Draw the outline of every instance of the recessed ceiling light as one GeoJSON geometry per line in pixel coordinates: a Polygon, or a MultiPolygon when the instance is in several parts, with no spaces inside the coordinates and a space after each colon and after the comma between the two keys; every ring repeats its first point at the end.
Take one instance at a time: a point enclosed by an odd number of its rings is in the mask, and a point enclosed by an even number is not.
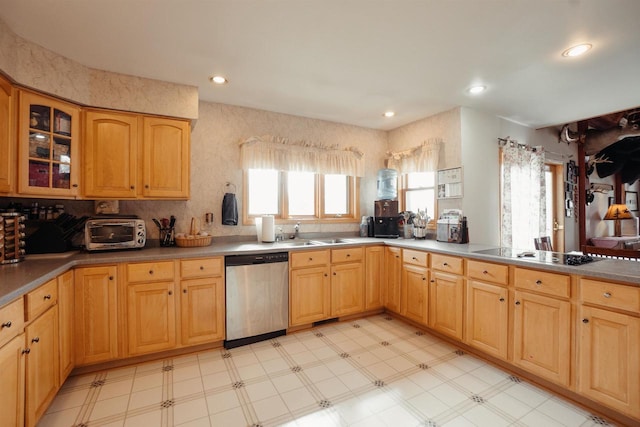
{"type": "Polygon", "coordinates": [[[219,85],[226,84],[228,81],[224,76],[216,75],[210,77],[210,81],[214,83],[219,85]]]}
{"type": "Polygon", "coordinates": [[[388,117],[389,118],[395,116],[395,112],[391,111],[386,111],[383,115],[384,117],[388,117]]]}
{"type": "Polygon", "coordinates": [[[563,57],[574,57],[579,56],[585,53],[591,49],[593,45],[589,44],[585,43],[586,44],[580,44],[572,47],[564,51],[562,54],[563,57]]]}
{"type": "Polygon", "coordinates": [[[469,93],[474,94],[478,94],[483,92],[486,90],[486,86],[482,85],[477,85],[470,87],[468,90],[469,93]]]}

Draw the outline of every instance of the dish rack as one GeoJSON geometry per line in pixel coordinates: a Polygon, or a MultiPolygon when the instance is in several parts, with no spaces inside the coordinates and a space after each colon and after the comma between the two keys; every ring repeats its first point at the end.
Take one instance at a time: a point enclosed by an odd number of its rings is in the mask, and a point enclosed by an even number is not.
{"type": "Polygon", "coordinates": [[[176,246],[181,247],[201,247],[208,246],[211,244],[213,236],[209,235],[204,236],[202,235],[198,235],[198,224],[196,218],[192,218],[191,223],[190,231],[189,235],[183,236],[176,236],[175,239],[176,246]]]}

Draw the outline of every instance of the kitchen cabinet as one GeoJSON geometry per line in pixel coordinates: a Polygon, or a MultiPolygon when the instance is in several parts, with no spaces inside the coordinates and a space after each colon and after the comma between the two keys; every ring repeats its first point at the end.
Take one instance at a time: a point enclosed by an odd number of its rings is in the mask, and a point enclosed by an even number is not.
{"type": "Polygon", "coordinates": [[[26,319],[28,323],[25,329],[27,352],[25,372],[25,426],[35,426],[54,398],[59,387],[58,318],[57,291],[57,283],[55,279],[40,288],[27,294],[26,319]],[[53,289],[53,292],[49,292],[49,288],[53,289]]]}
{"type": "Polygon", "coordinates": [[[126,327],[128,338],[127,355],[136,355],[170,349],[176,347],[176,313],[174,271],[174,261],[162,261],[160,262],[130,263],[126,265],[127,276],[126,297],[126,327]]]}
{"type": "Polygon", "coordinates": [[[353,247],[355,248],[335,249],[331,249],[331,258],[332,262],[331,271],[331,316],[336,317],[363,312],[365,307],[364,294],[364,269],[363,265],[364,251],[363,247],[353,247]]]}
{"type": "Polygon", "coordinates": [[[10,427],[20,427],[24,426],[25,357],[25,336],[22,332],[0,348],[0,382],[0,425],[10,427]]]}
{"type": "Polygon", "coordinates": [[[57,278],[58,292],[58,312],[59,316],[58,320],[59,328],[59,371],[60,385],[64,382],[75,366],[74,350],[74,292],[73,271],[68,271],[57,278]]]}
{"type": "Polygon", "coordinates": [[[137,198],[160,199],[187,199],[189,195],[190,133],[189,122],[184,120],[152,117],[129,113],[122,113],[91,109],[85,111],[83,168],[84,196],[94,198],[106,198],[129,199],[137,198]]]}
{"type": "Polygon", "coordinates": [[[557,296],[569,297],[569,276],[519,268],[515,268],[514,276],[514,332],[513,363],[518,366],[532,373],[568,388],[570,384],[571,311],[571,303],[557,296]],[[532,288],[536,293],[527,290],[532,288]]]}
{"type": "Polygon", "coordinates": [[[402,252],[402,260],[403,260],[401,290],[401,309],[400,314],[419,323],[426,325],[428,321],[428,308],[429,292],[428,271],[427,267],[428,263],[428,253],[405,249],[402,252]]]}
{"type": "Polygon", "coordinates": [[[75,314],[75,357],[77,365],[87,365],[116,359],[119,355],[118,342],[121,338],[118,332],[118,294],[117,267],[113,265],[76,268],[74,272],[75,298],[74,310],[75,314]]]}
{"type": "Polygon", "coordinates": [[[399,314],[401,310],[402,262],[402,249],[394,247],[385,247],[385,284],[384,301],[385,309],[399,314]]]}
{"type": "Polygon", "coordinates": [[[0,75],[0,193],[9,193],[15,191],[16,140],[15,139],[15,124],[17,121],[15,114],[15,90],[9,81],[4,78],[0,75]]]}
{"type": "Polygon", "coordinates": [[[18,160],[18,192],[22,195],[37,196],[51,198],[74,198],[79,195],[80,183],[79,158],[80,110],[77,106],[49,97],[24,90],[19,90],[19,108],[18,139],[19,143],[18,160]]]}
{"type": "Polygon", "coordinates": [[[508,355],[508,266],[469,260],[467,260],[467,275],[464,342],[491,355],[506,360],[508,355]]]}
{"type": "Polygon", "coordinates": [[[331,314],[331,284],[329,263],[330,259],[330,253],[328,249],[318,251],[308,251],[290,254],[290,322],[290,326],[304,325],[329,318],[331,314]]]}
{"type": "Polygon", "coordinates": [[[385,268],[385,250],[384,246],[365,247],[365,310],[381,309],[384,305],[384,290],[385,268]]]}
{"type": "Polygon", "coordinates": [[[578,338],[578,392],[630,416],[640,418],[640,358],[640,288],[587,279],[582,279],[580,288],[582,304],[579,309],[578,338]]]}
{"type": "Polygon", "coordinates": [[[463,338],[463,316],[464,294],[463,263],[462,258],[436,254],[431,254],[431,266],[429,292],[429,325],[432,329],[460,340],[463,338]]]}
{"type": "Polygon", "coordinates": [[[180,317],[181,339],[182,345],[192,345],[225,340],[225,294],[224,257],[180,260],[180,317]]]}

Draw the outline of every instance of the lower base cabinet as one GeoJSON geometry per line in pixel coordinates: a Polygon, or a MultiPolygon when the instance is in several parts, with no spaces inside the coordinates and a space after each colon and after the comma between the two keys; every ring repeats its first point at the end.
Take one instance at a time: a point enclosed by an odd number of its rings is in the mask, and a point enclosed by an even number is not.
{"type": "Polygon", "coordinates": [[[131,284],[127,285],[127,309],[128,355],[135,355],[171,349],[176,346],[176,317],[174,287],[174,282],[151,282],[153,283],[131,284]]]}
{"type": "Polygon", "coordinates": [[[508,357],[508,293],[507,288],[474,280],[468,280],[466,296],[466,329],[465,342],[470,345],[486,353],[504,360],[508,357]]]}
{"type": "Polygon", "coordinates": [[[181,308],[181,340],[183,345],[193,345],[223,340],[225,339],[225,282],[223,277],[214,277],[209,278],[182,280],[180,300],[181,308]]]}
{"type": "Polygon", "coordinates": [[[402,291],[401,314],[406,317],[419,323],[426,325],[428,320],[427,312],[428,308],[428,298],[429,294],[428,277],[428,273],[427,268],[404,264],[402,272],[402,291]]]}
{"type": "Polygon", "coordinates": [[[328,271],[328,267],[309,267],[290,271],[290,325],[294,326],[299,325],[304,325],[329,318],[331,314],[331,283],[328,271]]]}
{"type": "Polygon", "coordinates": [[[26,357],[25,348],[25,334],[20,334],[0,348],[0,425],[10,427],[21,427],[24,425],[25,373],[25,361],[26,357]]]}

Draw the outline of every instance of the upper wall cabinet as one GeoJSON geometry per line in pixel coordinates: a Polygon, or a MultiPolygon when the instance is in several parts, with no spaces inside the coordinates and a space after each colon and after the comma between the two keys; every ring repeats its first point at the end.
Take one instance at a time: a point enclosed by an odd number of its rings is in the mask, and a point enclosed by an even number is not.
{"type": "Polygon", "coordinates": [[[129,199],[139,198],[156,199],[187,199],[189,195],[190,129],[188,121],[182,120],[150,117],[133,114],[94,110],[87,110],[85,114],[83,177],[84,188],[83,195],[88,198],[106,198],[129,199]]]}
{"type": "Polygon", "coordinates": [[[76,197],[79,193],[79,124],[80,111],[77,106],[48,97],[27,91],[20,91],[19,104],[19,160],[18,179],[19,193],[27,195],[65,198],[76,197]]]}
{"type": "Polygon", "coordinates": [[[6,193],[13,192],[15,183],[15,141],[13,137],[15,118],[15,91],[10,82],[0,76],[0,193],[6,193]]]}

